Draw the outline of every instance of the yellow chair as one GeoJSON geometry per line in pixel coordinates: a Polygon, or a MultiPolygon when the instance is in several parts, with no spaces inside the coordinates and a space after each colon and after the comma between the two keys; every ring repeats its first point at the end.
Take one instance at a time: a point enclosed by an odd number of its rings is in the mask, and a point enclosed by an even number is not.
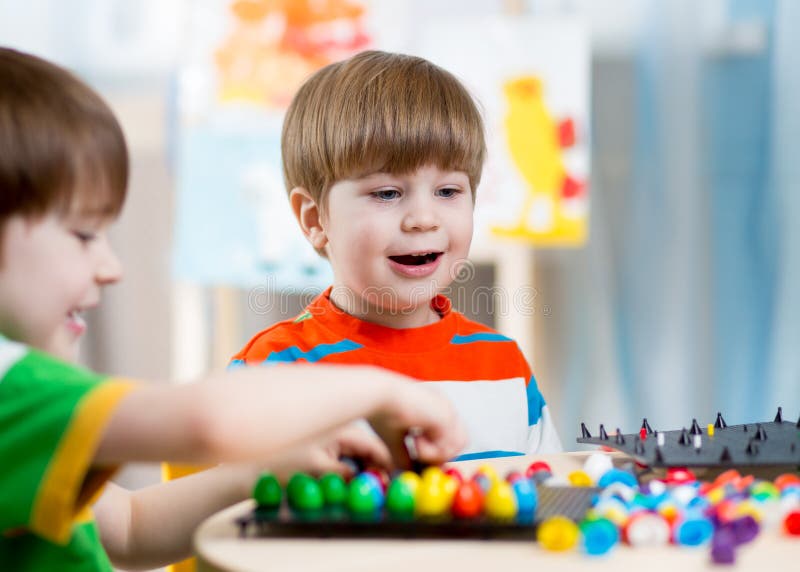
{"type": "MultiPolygon", "coordinates": [[[[187,476],[201,471],[211,467],[209,466],[185,465],[171,464],[162,464],[162,480],[166,482],[172,480],[187,476]]],[[[192,557],[167,567],[167,572],[196,572],[196,558],[192,557]]]]}

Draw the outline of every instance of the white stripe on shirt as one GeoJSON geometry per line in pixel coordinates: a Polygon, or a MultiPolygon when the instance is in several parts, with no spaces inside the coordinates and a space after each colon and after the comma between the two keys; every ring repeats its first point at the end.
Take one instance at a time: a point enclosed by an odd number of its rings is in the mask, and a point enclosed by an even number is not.
{"type": "Polygon", "coordinates": [[[491,381],[430,381],[424,383],[440,391],[450,399],[465,426],[469,437],[468,444],[461,454],[477,453],[491,451],[528,452],[529,435],[526,386],[524,378],[519,378],[491,381]]]}
{"type": "Polygon", "coordinates": [[[552,420],[548,405],[544,405],[541,412],[541,416],[538,422],[534,425],[529,427],[528,445],[525,452],[541,454],[558,453],[563,452],[563,447],[552,420]]]}

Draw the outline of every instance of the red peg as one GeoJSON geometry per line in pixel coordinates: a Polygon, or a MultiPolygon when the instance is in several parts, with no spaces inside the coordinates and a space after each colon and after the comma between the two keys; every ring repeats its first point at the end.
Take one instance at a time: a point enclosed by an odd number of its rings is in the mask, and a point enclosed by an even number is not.
{"type": "Polygon", "coordinates": [[[535,473],[541,471],[546,471],[552,474],[552,470],[549,465],[545,462],[541,461],[535,461],[529,465],[525,473],[526,477],[530,478],[535,473]]]}
{"type": "Polygon", "coordinates": [[[684,467],[671,467],[667,469],[665,481],[669,484],[683,484],[697,481],[696,477],[692,471],[684,467]]]}
{"type": "Polygon", "coordinates": [[[800,510],[796,510],[788,513],[784,521],[784,528],[787,534],[794,536],[800,536],[800,510]]]}
{"type": "Polygon", "coordinates": [[[482,490],[477,482],[472,480],[461,483],[453,499],[452,510],[452,514],[459,518],[472,518],[478,516],[482,512],[484,499],[482,490]]]}

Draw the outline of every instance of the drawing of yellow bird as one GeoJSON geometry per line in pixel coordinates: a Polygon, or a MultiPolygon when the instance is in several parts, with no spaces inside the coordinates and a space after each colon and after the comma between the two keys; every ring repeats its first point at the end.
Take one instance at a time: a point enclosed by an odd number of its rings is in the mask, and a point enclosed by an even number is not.
{"type": "Polygon", "coordinates": [[[583,195],[585,185],[567,173],[563,158],[563,149],[575,144],[575,131],[572,119],[557,122],[546,106],[541,79],[534,76],[522,76],[504,83],[504,93],[507,104],[504,126],[508,150],[513,163],[526,185],[525,199],[518,215],[516,226],[509,227],[496,227],[492,229],[496,235],[526,239],[538,244],[579,244],[585,240],[585,216],[579,216],[564,207],[564,201],[583,195]]]}

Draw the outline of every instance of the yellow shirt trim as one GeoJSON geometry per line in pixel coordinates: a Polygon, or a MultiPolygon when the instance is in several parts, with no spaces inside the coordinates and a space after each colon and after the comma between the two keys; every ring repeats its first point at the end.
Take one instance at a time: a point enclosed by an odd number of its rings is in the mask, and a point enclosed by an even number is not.
{"type": "Polygon", "coordinates": [[[70,540],[75,519],[113,473],[115,468],[103,468],[97,471],[89,471],[96,450],[106,425],[121,398],[137,386],[130,382],[106,381],[93,390],[81,400],[50,462],[38,491],[31,518],[31,530],[47,539],[60,544],[65,544],[70,540]]]}

